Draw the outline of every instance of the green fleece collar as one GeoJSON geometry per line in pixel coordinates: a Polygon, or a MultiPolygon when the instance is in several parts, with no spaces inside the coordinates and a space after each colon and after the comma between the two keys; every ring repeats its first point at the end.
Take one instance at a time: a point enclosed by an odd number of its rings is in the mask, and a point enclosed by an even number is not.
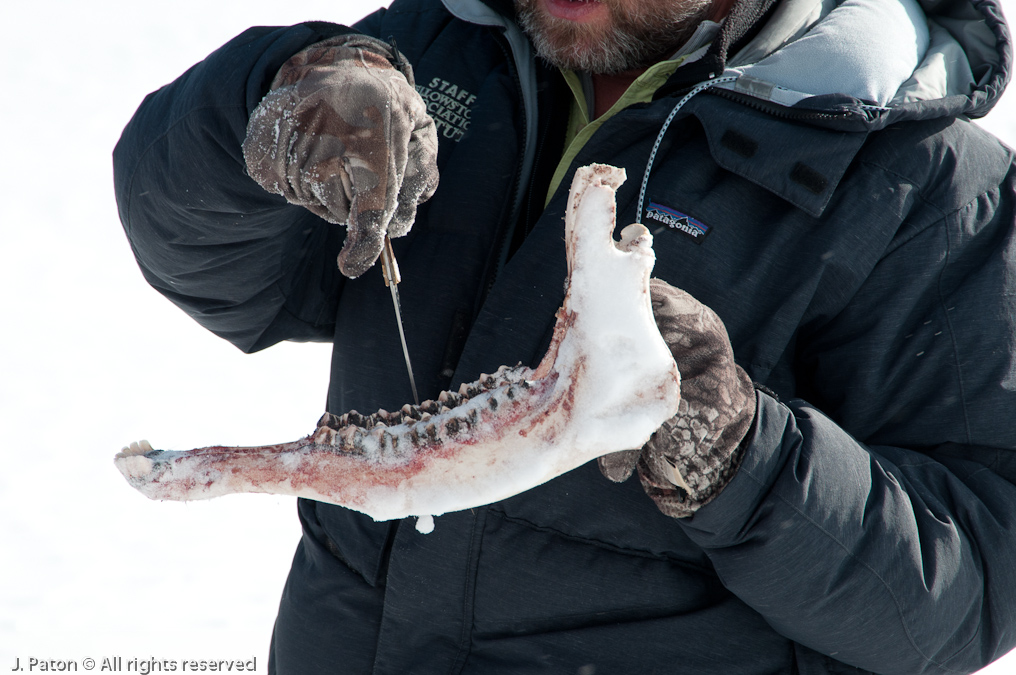
{"type": "Polygon", "coordinates": [[[567,70],[561,72],[573,95],[565,141],[565,151],[551,180],[545,203],[549,201],[566,174],[572,162],[592,135],[608,120],[618,112],[634,104],[649,102],[660,87],[684,64],[696,61],[705,54],[722,24],[711,21],[703,21],[685,45],[668,60],[654,64],[638,77],[611,108],[595,120],[591,120],[591,80],[586,76],[567,70]]]}

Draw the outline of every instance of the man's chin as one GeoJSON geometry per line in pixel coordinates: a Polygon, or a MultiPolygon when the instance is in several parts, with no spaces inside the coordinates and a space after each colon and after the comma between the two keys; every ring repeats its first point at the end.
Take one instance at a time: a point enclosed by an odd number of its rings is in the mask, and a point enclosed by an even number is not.
{"type": "Polygon", "coordinates": [[[605,58],[604,50],[596,44],[595,38],[583,39],[560,39],[549,31],[544,33],[534,42],[538,55],[556,67],[568,70],[598,72],[603,69],[605,58]]]}
{"type": "Polygon", "coordinates": [[[562,69],[608,75],[641,69],[654,62],[647,59],[652,55],[671,53],[660,47],[670,48],[670,44],[641,43],[638,34],[633,34],[618,25],[618,18],[613,16],[611,6],[598,0],[577,1],[573,0],[516,0],[521,28],[529,35],[538,55],[553,65],[562,69]],[[576,16],[581,15],[581,21],[562,17],[570,12],[576,16]]]}

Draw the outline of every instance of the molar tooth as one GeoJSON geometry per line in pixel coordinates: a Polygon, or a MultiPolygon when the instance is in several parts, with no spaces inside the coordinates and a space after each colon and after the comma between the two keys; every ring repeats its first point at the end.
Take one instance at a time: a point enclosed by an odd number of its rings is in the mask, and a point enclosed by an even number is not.
{"type": "Polygon", "coordinates": [[[470,390],[470,383],[462,383],[458,390],[458,395],[464,399],[468,399],[470,396],[469,392],[470,390]]]}
{"type": "Polygon", "coordinates": [[[506,397],[511,400],[515,398],[515,391],[513,386],[509,385],[506,390],[505,393],[506,397]]]}
{"type": "Polygon", "coordinates": [[[329,426],[322,426],[317,429],[312,440],[317,445],[336,446],[336,431],[329,426]]]}
{"type": "Polygon", "coordinates": [[[461,427],[462,425],[460,420],[454,417],[445,422],[444,426],[446,431],[451,435],[455,435],[461,431],[461,427]]]}
{"type": "Polygon", "coordinates": [[[497,382],[494,376],[490,375],[481,376],[481,378],[483,385],[486,389],[491,389],[497,386],[497,382]]]}
{"type": "Polygon", "coordinates": [[[319,420],[316,425],[316,427],[328,427],[335,428],[336,419],[337,419],[334,415],[326,411],[319,420]]]}
{"type": "Polygon", "coordinates": [[[438,433],[436,425],[432,423],[426,425],[425,430],[426,436],[432,441],[438,441],[438,433]]]}
{"type": "Polygon", "coordinates": [[[386,410],[382,408],[370,416],[371,423],[371,428],[375,428],[379,426],[388,426],[390,422],[391,414],[386,410]]]}
{"type": "Polygon", "coordinates": [[[488,403],[489,406],[492,411],[496,411],[498,407],[499,403],[495,396],[491,396],[488,403]]]}
{"type": "Polygon", "coordinates": [[[362,430],[358,427],[354,425],[348,425],[341,430],[337,438],[333,440],[333,444],[340,447],[347,452],[357,452],[357,436],[362,430]]]}
{"type": "Polygon", "coordinates": [[[431,414],[427,412],[423,412],[420,417],[418,421],[425,422],[426,422],[431,419],[432,415],[431,414]]]}

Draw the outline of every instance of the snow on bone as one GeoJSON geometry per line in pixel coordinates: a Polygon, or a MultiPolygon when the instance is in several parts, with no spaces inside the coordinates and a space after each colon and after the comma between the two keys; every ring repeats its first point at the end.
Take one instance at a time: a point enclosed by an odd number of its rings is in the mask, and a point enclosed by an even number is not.
{"type": "Polygon", "coordinates": [[[535,370],[520,365],[506,368],[419,405],[365,415],[352,411],[340,416],[325,414],[312,434],[294,442],[255,447],[210,447],[187,451],[160,451],[142,440],[116,454],[115,464],[131,485],[152,499],[183,501],[210,498],[232,493],[268,493],[293,495],[346,506],[380,520],[442,514],[498,501],[540,485],[601,455],[641,446],[664,421],[676,413],[679,397],[679,372],[653,320],[648,283],[655,260],[650,233],[641,225],[629,225],[615,242],[615,189],[625,180],[624,170],[600,164],[578,169],[572,184],[564,223],[569,279],[549,350],[535,370]]]}

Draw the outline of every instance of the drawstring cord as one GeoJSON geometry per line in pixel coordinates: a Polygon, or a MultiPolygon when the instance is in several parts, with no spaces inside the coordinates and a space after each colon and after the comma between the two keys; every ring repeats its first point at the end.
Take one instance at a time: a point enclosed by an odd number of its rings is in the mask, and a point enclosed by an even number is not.
{"type": "Polygon", "coordinates": [[[724,76],[700,83],[685,95],[674,107],[664,122],[654,144],[648,160],[639,195],[636,223],[641,224],[645,196],[647,189],[649,177],[658,151],[667,130],[681,108],[693,97],[702,91],[720,83],[732,82],[738,79],[738,76],[724,76]]]}

